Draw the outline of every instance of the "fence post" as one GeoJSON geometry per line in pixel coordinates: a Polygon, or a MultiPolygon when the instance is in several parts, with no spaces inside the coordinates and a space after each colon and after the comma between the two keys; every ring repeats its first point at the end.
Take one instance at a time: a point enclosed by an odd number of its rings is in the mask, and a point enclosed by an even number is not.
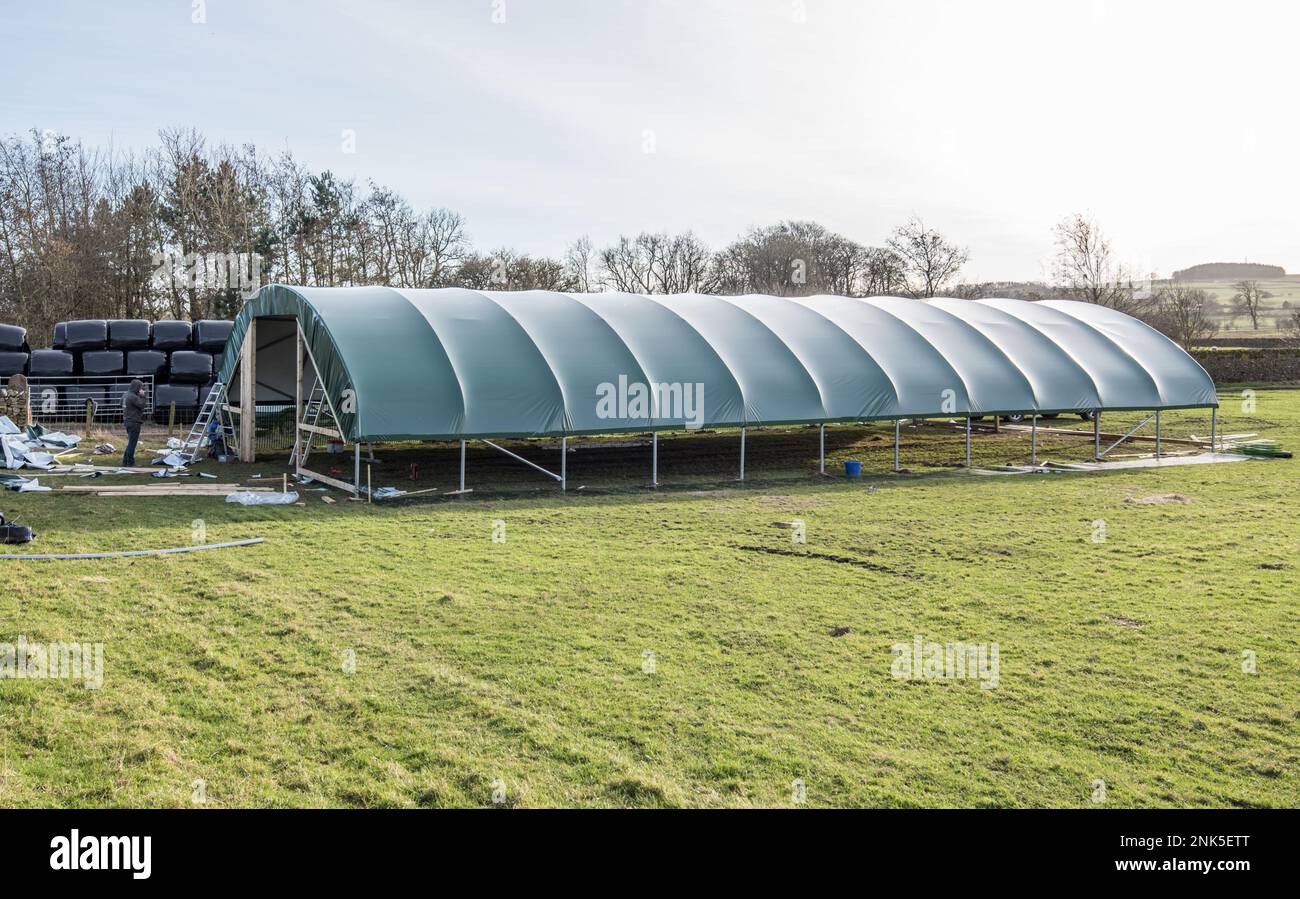
{"type": "Polygon", "coordinates": [[[94,407],[93,400],[87,398],[86,403],[86,410],[85,429],[88,437],[93,427],[94,407]]]}
{"type": "Polygon", "coordinates": [[[174,400],[169,406],[168,431],[168,439],[172,438],[176,419],[176,404],[174,400]]]}

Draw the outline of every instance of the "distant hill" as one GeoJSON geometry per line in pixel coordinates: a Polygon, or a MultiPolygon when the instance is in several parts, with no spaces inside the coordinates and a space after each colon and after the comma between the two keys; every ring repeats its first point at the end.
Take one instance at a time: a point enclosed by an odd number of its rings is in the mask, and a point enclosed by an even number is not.
{"type": "Polygon", "coordinates": [[[1239,280],[1248,279],[1255,280],[1281,278],[1286,276],[1286,270],[1280,266],[1251,263],[1207,263],[1193,266],[1173,273],[1173,279],[1183,281],[1214,280],[1239,280]]]}

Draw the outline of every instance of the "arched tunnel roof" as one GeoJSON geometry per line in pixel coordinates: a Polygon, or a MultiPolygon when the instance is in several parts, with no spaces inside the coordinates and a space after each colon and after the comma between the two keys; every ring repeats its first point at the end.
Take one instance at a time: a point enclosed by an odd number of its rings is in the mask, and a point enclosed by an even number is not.
{"type": "Polygon", "coordinates": [[[1144,410],[1217,406],[1212,380],[1188,354],[1149,325],[1112,309],[1075,301],[1048,301],[759,296],[572,294],[543,291],[477,291],[465,289],[316,288],[269,285],[241,309],[227,346],[219,379],[229,384],[249,322],[254,317],[296,317],[349,440],[436,439],[573,434],[680,428],[1092,410],[1144,410]]]}

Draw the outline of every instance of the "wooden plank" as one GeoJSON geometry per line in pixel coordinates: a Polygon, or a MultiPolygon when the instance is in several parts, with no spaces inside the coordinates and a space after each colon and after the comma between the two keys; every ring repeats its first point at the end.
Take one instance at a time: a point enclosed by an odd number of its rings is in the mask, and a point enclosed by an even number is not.
{"type": "Polygon", "coordinates": [[[357,494],[356,487],[352,484],[323,474],[300,467],[297,467],[296,474],[300,477],[306,477],[337,488],[351,494],[357,494]]]}
{"type": "MultiPolygon", "coordinates": [[[[1257,433],[1244,433],[1242,434],[1230,434],[1220,435],[1214,438],[1216,442],[1220,443],[1244,440],[1258,437],[1257,433]]],[[[1210,436],[1199,436],[1194,434],[1190,435],[1190,439],[1202,445],[1209,445],[1211,441],[1210,436]]]]}
{"type": "Polygon", "coordinates": [[[192,488],[197,489],[252,490],[260,491],[273,489],[261,487],[244,487],[238,484],[230,484],[203,482],[197,482],[192,484],[170,484],[96,485],[71,485],[60,487],[61,491],[68,492],[109,492],[127,490],[192,488]]]}
{"type": "MultiPolygon", "coordinates": [[[[439,491],[441,489],[434,487],[411,491],[407,491],[395,496],[379,497],[375,497],[379,501],[389,501],[414,496],[423,495],[439,491]]],[[[472,492],[468,490],[464,492],[472,492]]]]}
{"type": "Polygon", "coordinates": [[[67,492],[108,492],[156,490],[227,491],[278,492],[274,487],[254,487],[237,484],[226,484],[206,482],[176,482],[169,479],[168,483],[148,484],[83,486],[79,485],[66,486],[60,489],[67,492]]]}
{"type": "MultiPolygon", "coordinates": [[[[1093,431],[1089,431],[1066,428],[1045,427],[1040,425],[1037,430],[1039,434],[1072,435],[1086,438],[1091,441],[1094,437],[1093,431]]],[[[1195,440],[1171,437],[1162,435],[1160,439],[1162,443],[1167,443],[1200,446],[1200,442],[1195,440]]],[[[1139,440],[1156,441],[1155,434],[1138,434],[1128,435],[1126,441],[1139,440]]],[[[1103,442],[1119,440],[1125,434],[1101,432],[1100,436],[1103,442]]],[[[1032,429],[1027,426],[1009,424],[1002,427],[1007,430],[1028,432],[1032,429]]]]}
{"type": "MultiPolygon", "coordinates": [[[[96,492],[93,495],[98,497],[121,496],[137,497],[142,496],[193,496],[198,497],[209,496],[224,497],[234,493],[241,493],[247,491],[231,490],[192,490],[176,489],[172,490],[111,491],[96,492]]],[[[259,494],[267,494],[278,493],[278,491],[253,491],[259,494]]],[[[88,493],[79,493],[73,495],[83,497],[92,495],[88,493]]]]}
{"type": "Polygon", "coordinates": [[[168,491],[112,491],[95,493],[99,497],[173,497],[178,496],[223,498],[234,491],[205,491],[179,490],[168,491]]]}
{"type": "Polygon", "coordinates": [[[273,488],[267,487],[247,487],[239,485],[226,486],[218,485],[177,484],[173,485],[138,485],[114,488],[104,487],[88,490],[73,490],[69,488],[63,488],[69,492],[84,493],[140,492],[159,491],[219,492],[280,492],[273,488]]]}
{"type": "MultiPolygon", "coordinates": [[[[1109,460],[1124,459],[1138,459],[1157,458],[1156,454],[1152,452],[1144,453],[1114,453],[1112,452],[1105,457],[1109,460]]],[[[1176,450],[1174,451],[1162,451],[1159,458],[1167,458],[1194,455],[1199,454],[1194,450],[1176,450]]]]}
{"type": "Polygon", "coordinates": [[[78,490],[76,494],[179,494],[226,494],[279,494],[275,487],[193,487],[180,485],[173,487],[128,487],[123,490],[78,490]]]}
{"type": "MultiPolygon", "coordinates": [[[[59,475],[88,476],[96,472],[111,476],[118,474],[119,468],[110,466],[89,466],[78,463],[72,465],[56,466],[42,475],[59,475]]],[[[160,467],[126,467],[119,470],[132,474],[152,474],[160,470],[160,467]]]]}
{"type": "MultiPolygon", "coordinates": [[[[178,487],[174,488],[166,488],[131,490],[93,491],[99,496],[122,495],[180,495],[184,494],[193,495],[225,495],[236,492],[255,492],[264,493],[279,492],[266,489],[251,491],[245,491],[239,488],[231,489],[196,489],[178,487]]],[[[83,492],[76,495],[89,495],[83,492]]]]}
{"type": "MultiPolygon", "coordinates": [[[[210,479],[186,478],[153,478],[150,482],[125,484],[88,483],[83,485],[73,484],[66,486],[60,489],[72,491],[101,491],[105,490],[157,488],[183,486],[222,487],[238,488],[242,485],[238,482],[214,481],[210,479]]],[[[94,479],[97,483],[100,479],[94,479]]]]}
{"type": "Polygon", "coordinates": [[[255,462],[256,394],[256,374],[257,318],[252,316],[249,320],[247,331],[245,335],[240,363],[240,409],[249,410],[250,414],[240,414],[239,453],[240,462],[255,462]]]}
{"type": "Polygon", "coordinates": [[[342,440],[343,436],[339,431],[314,425],[299,423],[298,428],[300,430],[332,437],[342,440]]]}

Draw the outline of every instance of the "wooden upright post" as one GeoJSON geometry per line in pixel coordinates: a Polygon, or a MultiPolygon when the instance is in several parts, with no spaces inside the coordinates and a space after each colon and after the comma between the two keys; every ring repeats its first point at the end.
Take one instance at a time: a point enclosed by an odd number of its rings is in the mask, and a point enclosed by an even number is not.
{"type": "Polygon", "coordinates": [[[300,325],[295,322],[296,340],[296,363],[295,416],[295,422],[301,422],[304,398],[303,391],[304,377],[303,379],[304,344],[300,325]]]}
{"type": "Polygon", "coordinates": [[[257,318],[249,318],[248,329],[244,337],[240,365],[240,410],[239,457],[241,462],[255,462],[256,399],[256,374],[257,318]]]}
{"type": "Polygon", "coordinates": [[[294,443],[290,463],[296,466],[301,456],[300,443],[302,439],[302,432],[299,427],[303,418],[304,395],[303,390],[303,372],[304,350],[303,337],[300,324],[295,322],[295,404],[294,427],[294,443]]]}

